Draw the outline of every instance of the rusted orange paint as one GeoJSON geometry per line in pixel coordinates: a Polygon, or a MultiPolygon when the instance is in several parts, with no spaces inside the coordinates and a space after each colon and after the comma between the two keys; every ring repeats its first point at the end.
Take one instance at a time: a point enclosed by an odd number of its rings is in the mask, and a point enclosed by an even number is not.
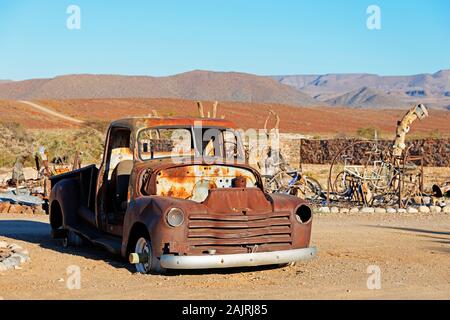
{"type": "Polygon", "coordinates": [[[209,190],[218,188],[231,187],[234,178],[241,180],[242,187],[242,181],[246,181],[246,186],[255,186],[256,179],[252,172],[241,168],[231,168],[226,166],[214,165],[210,166],[200,165],[191,165],[166,169],[159,172],[156,182],[157,186],[156,195],[170,196],[185,199],[190,199],[194,197],[196,192],[207,192],[204,190],[204,184],[207,184],[209,190]]]}

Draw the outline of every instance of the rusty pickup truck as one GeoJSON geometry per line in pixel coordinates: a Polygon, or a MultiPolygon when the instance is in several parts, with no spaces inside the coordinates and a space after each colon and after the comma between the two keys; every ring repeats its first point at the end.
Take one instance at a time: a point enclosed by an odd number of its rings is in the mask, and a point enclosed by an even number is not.
{"type": "Polygon", "coordinates": [[[316,249],[309,246],[312,222],[312,211],[305,201],[295,196],[265,193],[259,172],[247,164],[242,140],[233,123],[223,119],[197,118],[171,118],[149,117],[124,119],[113,122],[108,129],[102,162],[99,167],[92,165],[51,178],[51,193],[49,201],[49,216],[53,238],[62,240],[63,246],[79,246],[87,241],[102,246],[111,252],[129,259],[139,273],[161,273],[169,269],[202,269],[268,265],[285,265],[315,257],[316,249]]]}

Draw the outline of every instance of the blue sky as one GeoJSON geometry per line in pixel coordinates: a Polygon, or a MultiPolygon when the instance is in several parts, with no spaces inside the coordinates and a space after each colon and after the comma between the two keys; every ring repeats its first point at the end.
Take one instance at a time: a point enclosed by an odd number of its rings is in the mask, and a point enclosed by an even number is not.
{"type": "Polygon", "coordinates": [[[327,0],[296,1],[278,0],[198,0],[160,1],[42,0],[0,0],[0,79],[16,80],[77,73],[96,73],[163,76],[197,69],[248,72],[262,75],[285,74],[309,74],[362,72],[384,74],[412,74],[450,69],[450,0],[343,0],[339,1],[327,0]],[[67,8],[71,3],[81,8],[81,30],[66,29],[67,8]],[[366,8],[373,3],[381,8],[381,30],[368,30],[366,8]]]}

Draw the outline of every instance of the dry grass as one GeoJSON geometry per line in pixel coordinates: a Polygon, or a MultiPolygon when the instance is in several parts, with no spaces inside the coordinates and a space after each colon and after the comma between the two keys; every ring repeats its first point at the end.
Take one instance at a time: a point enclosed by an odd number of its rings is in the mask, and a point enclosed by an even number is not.
{"type": "Polygon", "coordinates": [[[104,135],[98,131],[92,128],[72,129],[58,129],[36,130],[25,129],[21,125],[12,123],[0,124],[0,144],[2,148],[0,155],[0,167],[11,167],[19,156],[26,156],[26,165],[34,166],[33,156],[38,152],[39,145],[45,147],[50,161],[53,157],[60,156],[67,156],[70,161],[72,161],[76,151],[82,151],[82,161],[85,163],[97,163],[103,151],[104,135]]]}

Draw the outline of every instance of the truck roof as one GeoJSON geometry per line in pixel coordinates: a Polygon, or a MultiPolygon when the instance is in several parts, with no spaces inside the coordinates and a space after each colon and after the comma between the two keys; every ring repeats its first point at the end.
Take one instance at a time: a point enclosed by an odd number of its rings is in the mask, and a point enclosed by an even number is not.
{"type": "Polygon", "coordinates": [[[161,126],[193,126],[197,122],[201,122],[202,126],[209,127],[214,127],[235,128],[235,124],[232,122],[227,120],[214,118],[178,117],[130,117],[113,121],[110,125],[110,127],[125,127],[129,128],[133,130],[138,130],[143,128],[161,126]]]}

